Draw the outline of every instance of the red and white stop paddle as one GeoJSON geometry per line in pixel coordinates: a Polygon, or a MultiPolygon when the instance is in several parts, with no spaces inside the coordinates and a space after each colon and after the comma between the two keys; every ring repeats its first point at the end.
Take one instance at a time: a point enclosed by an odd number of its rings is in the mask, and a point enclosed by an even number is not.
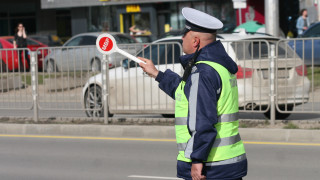
{"type": "Polygon", "coordinates": [[[97,48],[102,54],[109,55],[115,52],[117,52],[138,63],[143,62],[141,63],[145,63],[145,62],[130,54],[118,48],[115,40],[113,36],[107,33],[102,33],[104,34],[99,35],[96,41],[96,46],[97,48]]]}

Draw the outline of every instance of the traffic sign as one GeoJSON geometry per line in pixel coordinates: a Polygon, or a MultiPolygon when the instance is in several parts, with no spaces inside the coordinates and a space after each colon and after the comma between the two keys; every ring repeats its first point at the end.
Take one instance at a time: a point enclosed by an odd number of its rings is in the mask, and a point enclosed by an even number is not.
{"type": "Polygon", "coordinates": [[[145,63],[146,62],[142,61],[136,57],[118,48],[115,40],[113,36],[107,33],[102,33],[104,34],[99,35],[96,41],[96,46],[100,53],[107,55],[113,54],[111,53],[117,52],[138,63],[143,62],[141,63],[145,63]]]}

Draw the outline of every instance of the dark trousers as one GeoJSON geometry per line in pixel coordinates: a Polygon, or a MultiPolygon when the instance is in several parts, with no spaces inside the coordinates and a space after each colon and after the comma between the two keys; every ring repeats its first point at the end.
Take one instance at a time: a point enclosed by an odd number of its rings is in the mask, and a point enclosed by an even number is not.
{"type": "Polygon", "coordinates": [[[24,71],[24,69],[26,69],[26,71],[29,71],[30,67],[30,59],[28,55],[28,51],[26,50],[19,50],[19,55],[18,53],[20,66],[20,71],[24,71]],[[24,52],[24,59],[27,61],[28,67],[29,68],[24,68],[24,64],[22,60],[22,55],[24,52]]]}

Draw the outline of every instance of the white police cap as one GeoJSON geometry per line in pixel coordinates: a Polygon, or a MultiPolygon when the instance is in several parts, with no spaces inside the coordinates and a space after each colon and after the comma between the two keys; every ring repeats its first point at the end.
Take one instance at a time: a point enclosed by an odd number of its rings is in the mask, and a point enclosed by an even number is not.
{"type": "Polygon", "coordinates": [[[211,33],[216,32],[216,30],[220,29],[223,27],[223,23],[218,19],[210,15],[198,10],[192,8],[186,7],[182,9],[182,14],[185,18],[186,20],[186,24],[185,29],[183,33],[185,33],[189,31],[195,31],[200,32],[211,33]]]}

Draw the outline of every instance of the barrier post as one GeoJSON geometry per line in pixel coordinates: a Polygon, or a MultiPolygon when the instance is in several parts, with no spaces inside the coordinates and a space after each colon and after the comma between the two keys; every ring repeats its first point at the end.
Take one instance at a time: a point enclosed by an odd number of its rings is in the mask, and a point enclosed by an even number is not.
{"type": "Polygon", "coordinates": [[[108,90],[107,88],[109,87],[108,82],[109,70],[109,55],[108,58],[106,54],[103,54],[102,65],[102,78],[103,94],[103,98],[104,110],[103,108],[104,114],[104,124],[108,124],[109,111],[108,110],[108,90]]]}
{"type": "Polygon", "coordinates": [[[37,79],[37,52],[32,52],[30,53],[31,57],[31,64],[30,62],[31,67],[29,67],[31,70],[31,80],[32,92],[33,100],[34,118],[34,122],[38,122],[38,94],[37,90],[38,92],[37,84],[38,86],[37,79]]]}
{"type": "Polygon", "coordinates": [[[271,45],[271,49],[270,66],[270,104],[270,121],[271,125],[275,125],[275,95],[276,97],[275,90],[275,61],[276,57],[275,45],[271,45]]]}

